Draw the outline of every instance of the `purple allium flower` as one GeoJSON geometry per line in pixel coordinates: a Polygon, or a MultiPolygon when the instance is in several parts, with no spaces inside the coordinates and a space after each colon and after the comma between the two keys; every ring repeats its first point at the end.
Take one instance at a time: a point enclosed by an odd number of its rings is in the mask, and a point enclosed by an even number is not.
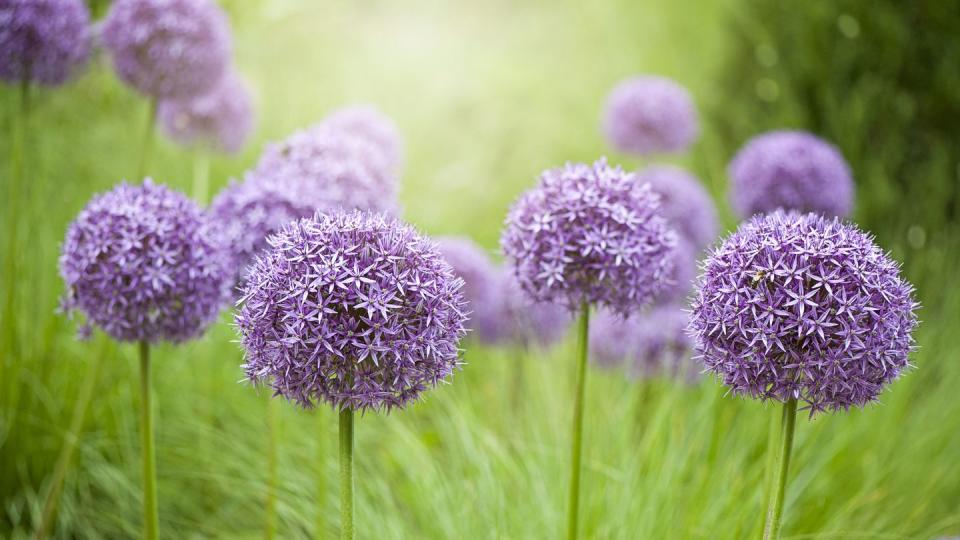
{"type": "Polygon", "coordinates": [[[168,136],[186,147],[200,144],[214,150],[231,154],[239,152],[243,147],[253,127],[253,113],[250,93],[243,81],[234,73],[228,73],[209,91],[201,95],[189,98],[162,100],[158,106],[158,119],[162,128],[168,136]]]}
{"type": "Polygon", "coordinates": [[[62,84],[88,61],[91,46],[90,15],[85,3],[80,0],[0,0],[0,79],[10,82],[30,81],[51,86],[62,84]]]}
{"type": "Polygon", "coordinates": [[[695,379],[697,369],[690,363],[693,344],[687,333],[688,314],[678,305],[663,305],[633,316],[625,318],[602,309],[592,318],[590,328],[590,341],[591,359],[601,367],[612,368],[625,368],[628,375],[638,378],[646,378],[665,375],[695,379]]]}
{"type": "Polygon", "coordinates": [[[565,334],[572,320],[569,310],[562,305],[546,302],[536,302],[529,299],[520,286],[512,270],[506,267],[499,270],[500,296],[499,315],[496,322],[496,331],[490,333],[497,335],[496,342],[517,344],[527,348],[534,344],[540,347],[547,347],[559,341],[565,334]]]}
{"type": "Polygon", "coordinates": [[[894,380],[906,366],[913,346],[912,332],[917,323],[911,285],[900,277],[899,266],[875,244],[871,236],[842,221],[811,214],[777,212],[749,219],[707,258],[692,307],[690,329],[703,363],[737,394],[781,401],[797,398],[809,405],[811,412],[843,410],[876,400],[884,385],[894,380]]]}
{"type": "Polygon", "coordinates": [[[458,342],[465,333],[466,305],[461,290],[463,284],[440,254],[435,244],[419,235],[412,227],[385,216],[356,211],[322,214],[290,224],[270,239],[271,249],[259,257],[246,282],[236,321],[245,353],[244,370],[251,381],[270,384],[275,393],[307,408],[324,401],[337,408],[388,410],[403,406],[450,375],[458,363],[458,342]]]}
{"type": "Polygon", "coordinates": [[[385,165],[390,169],[394,171],[398,169],[402,160],[403,147],[397,126],[391,119],[372,106],[368,105],[351,105],[336,110],[326,117],[319,127],[329,129],[341,134],[362,139],[373,146],[376,150],[382,154],[385,165]]]}
{"type": "Polygon", "coordinates": [[[811,134],[800,131],[774,131],[757,136],[745,144],[730,163],[728,172],[731,180],[730,195],[732,206],[743,219],[759,213],[770,212],[778,208],[843,217],[849,215],[853,207],[854,189],[851,171],[839,150],[831,144],[811,134]]]}
{"type": "Polygon", "coordinates": [[[483,249],[467,237],[442,237],[437,239],[438,247],[445,260],[451,265],[456,275],[463,279],[465,283],[463,291],[470,313],[468,328],[474,332],[482,342],[491,343],[495,342],[499,336],[501,295],[500,278],[497,268],[483,249]]]}
{"type": "Polygon", "coordinates": [[[121,79],[143,94],[156,98],[187,98],[206,93],[217,84],[229,66],[231,45],[227,17],[212,0],[115,0],[103,24],[101,38],[104,46],[112,56],[115,69],[121,79]]]}
{"type": "Polygon", "coordinates": [[[513,265],[515,275],[522,289],[534,300],[561,304],[572,310],[578,310],[583,302],[604,307],[623,314],[638,310],[661,292],[670,273],[675,236],[659,213],[658,199],[649,186],[636,181],[635,175],[626,173],[621,168],[608,166],[604,158],[592,165],[572,164],[543,172],[537,187],[522,195],[509,212],[501,241],[503,252],[513,265]]]}
{"type": "Polygon", "coordinates": [[[684,302],[691,294],[696,276],[698,251],[684,238],[679,238],[671,251],[672,269],[667,282],[655,300],[656,305],[679,303],[684,302]]]}
{"type": "Polygon", "coordinates": [[[711,197],[696,177],[680,167],[669,165],[652,165],[638,171],[637,177],[640,182],[647,182],[660,197],[661,213],[679,235],[686,238],[698,250],[704,248],[716,239],[719,227],[716,208],[711,197]]]}
{"type": "Polygon", "coordinates": [[[696,110],[692,98],[686,89],[671,79],[655,76],[640,76],[627,79],[619,83],[608,96],[603,120],[603,130],[610,143],[619,151],[642,155],[683,152],[690,146],[699,134],[699,128],[696,110]]]}
{"type": "Polygon", "coordinates": [[[70,310],[76,309],[118,341],[181,342],[198,336],[216,318],[228,295],[230,269],[201,209],[185,196],[147,179],[139,186],[122,183],[110,191],[93,198],[68,228],[60,259],[60,273],[69,289],[63,305],[70,310]]]}

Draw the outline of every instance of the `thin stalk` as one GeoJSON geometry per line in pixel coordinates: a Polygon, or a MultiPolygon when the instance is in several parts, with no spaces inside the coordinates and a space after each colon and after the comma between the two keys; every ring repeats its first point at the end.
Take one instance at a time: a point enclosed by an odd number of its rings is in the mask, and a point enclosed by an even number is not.
{"type": "Polygon", "coordinates": [[[578,538],[578,524],[581,463],[584,401],[585,397],[587,353],[588,347],[589,306],[585,301],[581,307],[578,324],[577,361],[577,372],[576,387],[574,399],[574,410],[571,443],[571,477],[569,497],[567,539],[572,540],[578,538]]]}
{"type": "Polygon", "coordinates": [[[150,99],[146,129],[141,148],[140,160],[138,165],[136,181],[140,181],[146,176],[149,165],[154,135],[157,107],[157,99],[150,99]]]}
{"type": "Polygon", "coordinates": [[[775,475],[769,494],[767,516],[764,531],[764,540],[778,540],[780,536],[781,524],[786,483],[794,435],[797,405],[797,399],[789,399],[783,406],[781,425],[778,439],[780,444],[778,448],[775,475]]]}
{"type": "Polygon", "coordinates": [[[267,413],[268,441],[267,472],[267,492],[265,508],[266,518],[266,525],[264,535],[264,539],[271,540],[275,537],[276,527],[277,472],[277,424],[275,398],[268,398],[267,413]]]}
{"type": "Polygon", "coordinates": [[[330,433],[330,428],[327,423],[325,412],[322,408],[317,408],[316,420],[319,425],[319,430],[323,435],[318,438],[316,459],[317,467],[316,490],[317,495],[316,516],[316,530],[315,537],[319,538],[328,536],[323,532],[326,531],[327,503],[329,497],[327,481],[327,474],[326,465],[328,457],[327,452],[327,439],[326,434],[330,433]]]}
{"type": "MultiPolygon", "coordinates": [[[[13,364],[15,358],[19,357],[19,339],[15,314],[17,310],[16,301],[17,292],[16,281],[18,272],[20,211],[26,207],[24,197],[26,183],[26,161],[28,130],[30,114],[30,96],[29,65],[20,86],[20,108],[18,117],[13,128],[10,162],[11,168],[11,180],[8,184],[8,191],[6,198],[8,206],[7,215],[10,221],[5,232],[8,240],[5,274],[7,278],[4,288],[3,320],[7,323],[5,327],[8,333],[2,343],[0,368],[5,368],[7,363],[13,364]]],[[[3,382],[7,384],[7,379],[11,373],[3,369],[3,382]]],[[[11,383],[9,390],[13,390],[16,385],[11,383]]],[[[16,395],[20,394],[15,391],[10,393],[16,395]]]]}
{"type": "Polygon", "coordinates": [[[195,153],[193,167],[193,196],[196,201],[203,205],[207,203],[209,187],[209,175],[210,161],[209,156],[204,150],[200,150],[195,153]]]}
{"type": "Polygon", "coordinates": [[[340,536],[341,540],[352,540],[354,536],[354,480],[353,476],[354,414],[351,408],[344,407],[339,414],[339,459],[340,465],[341,531],[340,536]]]}
{"type": "Polygon", "coordinates": [[[141,416],[143,495],[144,525],[144,539],[149,540],[156,540],[158,536],[158,514],[156,488],[156,466],[150,373],[149,344],[145,341],[141,341],[139,345],[140,367],[141,416]]]}

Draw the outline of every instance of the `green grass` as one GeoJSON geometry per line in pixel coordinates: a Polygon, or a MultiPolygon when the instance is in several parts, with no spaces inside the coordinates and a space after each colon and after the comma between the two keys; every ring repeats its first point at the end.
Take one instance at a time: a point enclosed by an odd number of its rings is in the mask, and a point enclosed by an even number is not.
{"type": "MultiPolygon", "coordinates": [[[[258,4],[232,1],[239,68],[255,86],[260,114],[256,140],[241,157],[213,159],[210,185],[217,188],[252,164],[264,143],[316,121],[337,104],[372,100],[398,121],[407,142],[407,158],[401,196],[407,218],[430,234],[469,234],[493,252],[506,208],[542,169],[570,160],[589,160],[607,152],[597,128],[601,98],[618,78],[639,71],[661,72],[689,85],[703,109],[722,110],[713,93],[731,0],[714,1],[687,12],[669,2],[487,2],[461,6],[424,0],[400,4],[384,1],[316,8],[299,0],[258,4]]],[[[56,514],[56,538],[121,538],[138,536],[141,525],[136,351],[134,345],[116,346],[99,333],[88,343],[74,341],[74,324],[53,313],[62,287],[55,262],[66,225],[92,195],[135,173],[148,105],[116,82],[103,58],[87,74],[65,89],[35,93],[27,157],[27,195],[5,198],[0,253],[4,258],[1,297],[15,299],[13,316],[0,321],[0,537],[28,538],[36,524],[57,457],[67,440],[78,397],[89,380],[94,391],[56,514]]],[[[572,337],[549,351],[490,349],[467,342],[464,369],[420,404],[386,417],[369,414],[356,419],[357,530],[360,538],[556,538],[564,532],[574,365],[572,337]]],[[[960,294],[951,284],[960,253],[956,241],[889,246],[907,265],[924,306],[913,370],[866,410],[799,422],[786,501],[784,535],[790,538],[928,538],[960,531],[960,402],[957,398],[960,294]]],[[[591,368],[588,381],[581,525],[584,536],[602,538],[740,538],[759,535],[764,508],[761,491],[769,420],[780,408],[728,397],[711,378],[690,386],[659,379],[640,383],[591,368]]],[[[161,534],[166,538],[262,538],[268,485],[267,398],[241,382],[240,354],[227,314],[202,340],[181,347],[159,346],[154,352],[161,534]]],[[[337,534],[336,416],[329,410],[305,412],[279,402],[277,533],[282,539],[337,534]]],[[[723,196],[727,141],[717,141],[711,124],[687,160],[717,197],[727,227],[733,224],[723,196]]],[[[194,157],[158,138],[150,171],[158,180],[189,191],[194,157]]],[[[17,90],[0,90],[0,150],[9,155],[17,122],[17,90]]],[[[1,171],[5,195],[14,181],[5,165],[1,171]]]]}

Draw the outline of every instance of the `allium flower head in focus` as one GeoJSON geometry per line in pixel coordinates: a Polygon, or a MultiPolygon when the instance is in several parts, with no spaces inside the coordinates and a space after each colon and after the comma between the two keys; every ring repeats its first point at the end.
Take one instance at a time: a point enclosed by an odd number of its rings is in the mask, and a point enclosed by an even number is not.
{"type": "Polygon", "coordinates": [[[757,398],[784,401],[794,398],[806,403],[811,412],[844,410],[876,400],[882,389],[908,367],[908,355],[914,347],[912,333],[917,323],[912,286],[901,277],[899,265],[875,244],[871,236],[840,220],[811,214],[776,212],[747,220],[711,254],[705,262],[692,308],[690,330],[706,368],[716,374],[734,393],[757,398]]]}
{"type": "Polygon", "coordinates": [[[607,98],[603,119],[603,131],[609,141],[618,151],[641,155],[683,152],[691,145],[699,134],[698,118],[692,98],[686,89],[671,79],[655,76],[638,76],[621,81],[611,92],[607,98]]]}
{"type": "Polygon", "coordinates": [[[161,126],[167,135],[184,146],[200,145],[212,150],[232,154],[239,152],[243,147],[249,136],[253,126],[253,111],[250,93],[243,81],[234,73],[228,73],[208,92],[189,98],[163,100],[158,104],[158,118],[161,126]]]}
{"type": "Polygon", "coordinates": [[[81,0],[0,0],[0,79],[9,82],[33,82],[50,86],[62,84],[78,71],[89,59],[91,46],[90,15],[86,4],[81,0]]]}

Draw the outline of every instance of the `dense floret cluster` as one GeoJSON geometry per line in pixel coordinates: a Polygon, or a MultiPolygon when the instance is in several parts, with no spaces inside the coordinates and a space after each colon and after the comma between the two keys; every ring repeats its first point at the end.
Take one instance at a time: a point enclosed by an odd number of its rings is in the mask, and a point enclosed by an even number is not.
{"type": "Polygon", "coordinates": [[[28,81],[51,86],[62,84],[80,69],[89,59],[91,46],[90,15],[85,3],[80,0],[1,0],[0,5],[0,79],[10,82],[28,81]]]}

